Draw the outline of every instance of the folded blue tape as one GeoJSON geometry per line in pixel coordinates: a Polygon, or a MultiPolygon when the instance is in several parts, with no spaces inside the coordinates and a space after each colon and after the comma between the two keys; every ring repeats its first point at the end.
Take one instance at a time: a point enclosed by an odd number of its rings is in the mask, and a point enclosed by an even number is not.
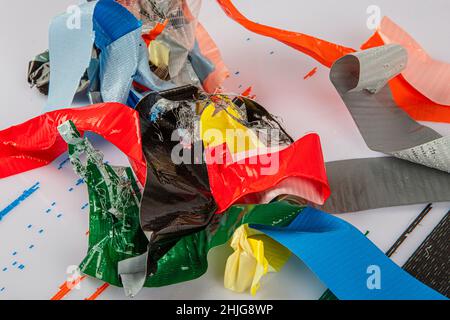
{"type": "Polygon", "coordinates": [[[286,247],[295,255],[302,260],[337,297],[342,300],[437,300],[446,299],[445,297],[422,283],[403,270],[391,260],[357,229],[347,222],[331,215],[309,207],[302,211],[287,228],[275,228],[259,226],[251,226],[266,234],[286,247]]]}

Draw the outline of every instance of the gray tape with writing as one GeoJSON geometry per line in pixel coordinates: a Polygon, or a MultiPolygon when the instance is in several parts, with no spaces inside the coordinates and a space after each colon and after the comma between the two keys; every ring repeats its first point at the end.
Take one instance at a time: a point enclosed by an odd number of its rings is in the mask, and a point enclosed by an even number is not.
{"type": "Polygon", "coordinates": [[[331,191],[331,196],[321,209],[331,213],[345,213],[379,208],[429,202],[450,201],[450,137],[443,137],[432,129],[422,125],[411,119],[407,113],[397,106],[387,83],[393,77],[397,75],[407,66],[407,51],[399,45],[385,45],[345,56],[335,62],[331,69],[330,78],[351,114],[363,138],[370,149],[390,155],[390,157],[336,161],[326,164],[331,191]]]}
{"type": "Polygon", "coordinates": [[[366,143],[370,149],[443,171],[450,172],[450,137],[443,137],[435,131],[414,121],[408,114],[396,105],[387,82],[402,71],[407,62],[407,51],[399,45],[385,45],[345,56],[335,62],[331,69],[330,78],[351,114],[366,143]]]}

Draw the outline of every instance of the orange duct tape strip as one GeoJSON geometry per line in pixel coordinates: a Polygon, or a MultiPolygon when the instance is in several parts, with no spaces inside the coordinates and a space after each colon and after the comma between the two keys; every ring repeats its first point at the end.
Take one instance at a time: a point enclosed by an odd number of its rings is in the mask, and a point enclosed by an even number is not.
{"type": "MultiPolygon", "coordinates": [[[[408,55],[408,67],[402,73],[405,79],[416,89],[429,99],[437,104],[450,106],[450,64],[436,60],[429,56],[421,46],[407,33],[387,17],[384,17],[381,22],[375,33],[384,44],[398,44],[406,48],[408,55]]],[[[363,47],[370,45],[370,39],[363,47]]]]}
{"type": "Polygon", "coordinates": [[[205,90],[209,93],[215,93],[220,86],[221,86],[225,79],[229,77],[229,72],[226,66],[221,57],[220,51],[209,34],[203,26],[198,22],[196,32],[196,36],[198,43],[200,51],[204,57],[211,61],[214,65],[214,71],[208,75],[206,79],[203,82],[203,86],[205,90]]]}
{"type": "MultiPolygon", "coordinates": [[[[441,103],[450,104],[449,92],[450,65],[432,59],[427,55],[423,53],[423,49],[406,33],[387,19],[384,19],[379,30],[361,48],[365,49],[383,45],[387,43],[396,43],[406,45],[412,60],[412,64],[408,65],[404,72],[390,81],[390,86],[397,104],[416,120],[450,123],[450,108],[441,103]],[[432,68],[424,73],[420,71],[428,68],[432,68]],[[435,72],[442,73],[442,78],[435,72]]],[[[216,0],[228,16],[248,30],[264,36],[273,38],[289,46],[310,56],[329,68],[338,59],[356,50],[300,33],[279,29],[250,21],[237,10],[230,0],[216,0]]]]}
{"type": "Polygon", "coordinates": [[[249,20],[237,10],[230,0],[217,0],[217,1],[227,15],[232,19],[244,27],[248,30],[261,35],[273,38],[289,46],[310,56],[329,68],[330,66],[339,58],[350,53],[355,52],[355,50],[304,34],[280,29],[253,22],[249,20]]]}
{"type": "Polygon", "coordinates": [[[402,74],[389,81],[389,85],[393,94],[395,102],[413,118],[416,120],[442,122],[450,123],[450,81],[450,64],[448,64],[434,60],[404,31],[387,17],[384,17],[379,27],[373,36],[362,45],[361,50],[393,43],[402,45],[408,52],[408,64],[402,74]]]}
{"type": "Polygon", "coordinates": [[[148,47],[151,41],[155,40],[164,30],[168,22],[167,18],[163,23],[157,23],[154,28],[147,33],[143,33],[142,37],[147,46],[148,47]]]}
{"type": "Polygon", "coordinates": [[[92,295],[87,298],[84,299],[86,300],[96,300],[109,286],[110,288],[110,284],[106,283],[103,284],[103,285],[96,289],[96,290],[92,295]]]}
{"type": "Polygon", "coordinates": [[[59,291],[49,300],[62,300],[65,296],[71,292],[73,288],[74,288],[82,281],[86,278],[86,276],[82,276],[80,277],[79,277],[73,281],[67,281],[63,283],[63,284],[59,286],[59,291]]]}

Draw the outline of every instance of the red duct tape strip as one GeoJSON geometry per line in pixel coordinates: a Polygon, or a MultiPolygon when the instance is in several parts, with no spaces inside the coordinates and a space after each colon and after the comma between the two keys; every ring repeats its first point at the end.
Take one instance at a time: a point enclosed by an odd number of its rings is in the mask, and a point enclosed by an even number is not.
{"type": "Polygon", "coordinates": [[[85,131],[91,131],[100,135],[113,144],[128,156],[135,173],[141,184],[145,186],[146,174],[146,163],[142,151],[141,135],[139,123],[139,114],[134,110],[119,103],[104,103],[81,108],[57,110],[41,115],[16,126],[0,131],[0,178],[2,178],[44,166],[50,163],[67,150],[67,144],[58,133],[57,127],[68,120],[72,120],[81,133],[85,131]]]}
{"type": "Polygon", "coordinates": [[[323,204],[330,194],[319,137],[317,134],[308,134],[283,150],[246,158],[238,161],[226,161],[231,158],[226,144],[205,150],[211,191],[218,205],[218,213],[222,213],[234,204],[262,203],[269,202],[279,194],[294,194],[317,204],[323,204]]]}

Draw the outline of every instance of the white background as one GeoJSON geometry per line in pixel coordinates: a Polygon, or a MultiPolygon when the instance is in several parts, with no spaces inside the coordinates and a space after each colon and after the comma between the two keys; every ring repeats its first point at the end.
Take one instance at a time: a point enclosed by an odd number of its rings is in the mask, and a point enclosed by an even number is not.
{"type": "MultiPolygon", "coordinates": [[[[274,114],[282,118],[286,129],[296,139],[308,132],[316,132],[320,135],[326,161],[377,156],[381,155],[368,149],[346,109],[328,79],[328,70],[312,59],[272,39],[252,34],[225,16],[214,0],[204,0],[200,20],[215,40],[231,73],[225,84],[226,91],[239,93],[252,85],[259,102],[274,114]],[[318,67],[317,74],[307,80],[302,79],[313,67],[318,67]]],[[[40,182],[41,188],[7,215],[0,223],[0,291],[0,299],[50,299],[67,277],[66,270],[68,266],[78,264],[85,255],[87,245],[88,209],[80,209],[88,201],[85,185],[75,186],[77,178],[68,164],[58,171],[58,166],[67,156],[63,155],[49,166],[9,178],[0,180],[0,211],[36,182],[40,182]],[[25,266],[23,270],[17,268],[21,263],[25,266]]],[[[387,15],[414,37],[433,57],[450,63],[449,21],[450,0],[419,1],[413,0],[326,0],[306,1],[284,0],[235,0],[235,5],[247,16],[257,22],[312,35],[356,49],[374,32],[366,27],[367,7],[373,4],[380,6],[382,15],[387,15]]],[[[4,5],[0,13],[0,71],[0,130],[40,114],[46,98],[27,86],[26,73],[29,59],[48,48],[47,32],[50,19],[76,2],[69,0],[44,0],[23,2],[2,0],[4,5]]],[[[268,275],[263,281],[261,289],[255,298],[246,293],[236,294],[223,288],[223,269],[228,250],[222,249],[210,256],[211,266],[207,274],[198,280],[164,288],[144,289],[136,299],[318,299],[325,287],[299,260],[292,258],[281,273],[268,275]]],[[[370,231],[369,238],[383,250],[387,250],[426,204],[375,210],[340,216],[363,231],[370,231]]],[[[402,265],[450,207],[449,203],[436,204],[431,212],[392,259],[402,265]]],[[[68,294],[67,299],[83,299],[91,295],[103,283],[94,279],[82,281],[81,289],[68,294]]],[[[116,164],[126,163],[122,155],[102,140],[96,139],[96,147],[104,151],[106,159],[116,164]]],[[[109,287],[98,299],[124,299],[122,289],[109,287]]],[[[443,134],[450,134],[450,125],[425,123],[443,134]]]]}

